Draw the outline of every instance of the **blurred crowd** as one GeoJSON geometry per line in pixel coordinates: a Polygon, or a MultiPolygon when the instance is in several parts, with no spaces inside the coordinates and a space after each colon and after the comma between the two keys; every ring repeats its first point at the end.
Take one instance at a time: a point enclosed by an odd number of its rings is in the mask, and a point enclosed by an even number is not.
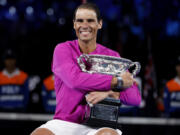
{"type": "MultiPolygon", "coordinates": [[[[178,57],[180,54],[179,46],[180,40],[180,1],[176,0],[160,0],[156,1],[152,0],[89,0],[89,2],[93,2],[97,4],[100,9],[103,20],[103,28],[98,34],[98,42],[110,48],[119,52],[121,56],[141,63],[142,69],[140,73],[136,79],[142,94],[143,100],[139,108],[131,107],[122,107],[120,111],[122,115],[142,116],[179,117],[176,112],[180,107],[180,98],[179,94],[180,88],[180,81],[178,57]],[[169,82],[173,77],[174,83],[169,82]]],[[[55,97],[53,83],[53,76],[51,72],[51,62],[54,48],[57,43],[75,39],[75,33],[73,29],[72,20],[74,9],[83,1],[79,0],[16,0],[12,1],[8,0],[0,0],[0,52],[1,56],[0,63],[0,68],[2,72],[0,74],[0,111],[13,111],[28,112],[53,113],[55,108],[55,97]]]]}

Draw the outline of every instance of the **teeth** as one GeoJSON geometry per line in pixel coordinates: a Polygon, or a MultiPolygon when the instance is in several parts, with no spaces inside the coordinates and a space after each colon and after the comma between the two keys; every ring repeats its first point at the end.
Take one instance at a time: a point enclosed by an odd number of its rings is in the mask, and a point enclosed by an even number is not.
{"type": "Polygon", "coordinates": [[[85,31],[80,32],[83,34],[87,34],[91,32],[85,31]]]}

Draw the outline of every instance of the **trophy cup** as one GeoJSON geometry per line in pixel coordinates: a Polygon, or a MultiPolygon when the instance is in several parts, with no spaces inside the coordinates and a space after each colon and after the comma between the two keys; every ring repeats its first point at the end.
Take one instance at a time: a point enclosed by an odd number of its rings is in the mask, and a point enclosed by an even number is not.
{"type": "MultiPolygon", "coordinates": [[[[141,67],[139,63],[140,62],[132,62],[132,61],[128,59],[110,56],[102,55],[94,55],[82,54],[77,60],[80,67],[83,72],[91,73],[97,73],[106,74],[110,75],[117,76],[128,70],[133,67],[136,68],[132,71],[132,75],[135,76],[139,73],[141,67]]],[[[96,125],[100,125],[107,126],[116,127],[117,125],[119,108],[121,104],[119,100],[108,97],[102,101],[92,106],[90,106],[90,116],[88,116],[88,124],[89,122],[92,126],[92,123],[96,123],[96,125]],[[114,125],[116,126],[111,126],[114,125]]]]}

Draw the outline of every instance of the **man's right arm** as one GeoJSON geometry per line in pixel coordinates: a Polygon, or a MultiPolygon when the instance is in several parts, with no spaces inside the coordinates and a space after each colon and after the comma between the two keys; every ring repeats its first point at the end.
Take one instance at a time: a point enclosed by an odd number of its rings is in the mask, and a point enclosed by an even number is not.
{"type": "Polygon", "coordinates": [[[77,62],[78,61],[74,59],[71,51],[68,45],[60,44],[62,45],[58,45],[55,49],[53,57],[52,70],[56,76],[57,76],[69,87],[75,89],[86,91],[109,91],[113,86],[114,88],[117,82],[117,78],[110,75],[99,74],[95,73],[93,74],[82,72],[77,62]]]}

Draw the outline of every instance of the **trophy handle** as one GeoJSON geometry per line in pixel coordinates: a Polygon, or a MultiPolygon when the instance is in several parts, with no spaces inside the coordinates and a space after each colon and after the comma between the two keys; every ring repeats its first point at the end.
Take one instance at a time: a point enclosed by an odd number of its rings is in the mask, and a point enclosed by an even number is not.
{"type": "Polygon", "coordinates": [[[131,67],[135,66],[135,68],[132,73],[134,78],[140,71],[141,66],[139,62],[134,62],[129,66],[131,67]]]}
{"type": "Polygon", "coordinates": [[[86,70],[86,66],[83,60],[83,57],[87,62],[89,58],[89,56],[85,54],[82,54],[77,60],[79,65],[81,68],[83,72],[90,72],[86,70]]]}

